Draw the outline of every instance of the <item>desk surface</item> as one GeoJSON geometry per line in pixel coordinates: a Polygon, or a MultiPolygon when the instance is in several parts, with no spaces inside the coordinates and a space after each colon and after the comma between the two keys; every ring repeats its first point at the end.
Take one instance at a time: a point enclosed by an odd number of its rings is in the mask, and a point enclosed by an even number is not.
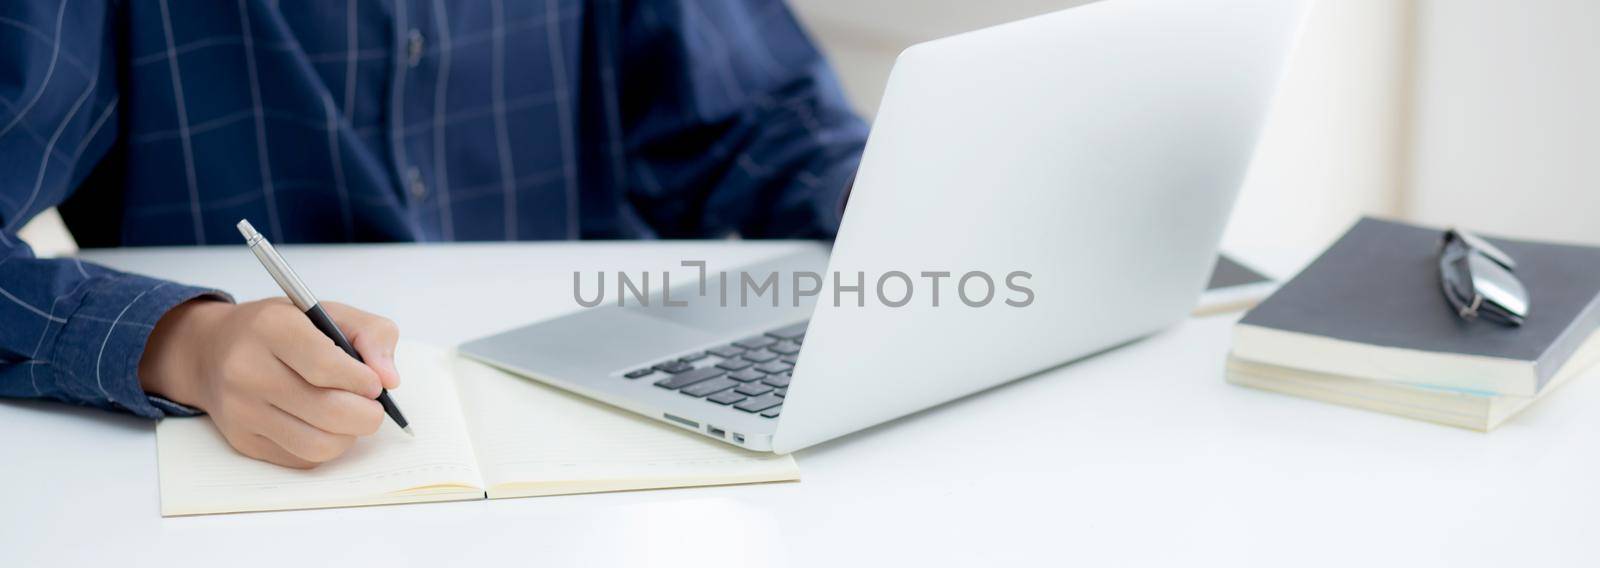
{"type": "MultiPolygon", "coordinates": [[[[1374,562],[1454,566],[1597,565],[1600,546],[1592,531],[1600,504],[1600,376],[1576,381],[1490,436],[1233,387],[1220,377],[1231,318],[1196,319],[1117,351],[955,402],[799,453],[801,483],[170,519],[160,518],[153,425],[133,418],[53,404],[0,401],[0,429],[7,439],[0,474],[0,565],[170,565],[209,562],[452,566],[468,561],[604,565],[829,565],[833,561],[1013,564],[1041,560],[1081,564],[1356,565],[1374,562]]],[[[345,300],[396,319],[407,337],[448,345],[571,309],[571,270],[672,270],[680,259],[707,259],[714,270],[775,256],[802,245],[781,243],[557,244],[283,247],[285,253],[322,298],[345,300]]],[[[86,258],[128,270],[221,287],[246,300],[277,293],[244,248],[92,252],[86,258]]]]}

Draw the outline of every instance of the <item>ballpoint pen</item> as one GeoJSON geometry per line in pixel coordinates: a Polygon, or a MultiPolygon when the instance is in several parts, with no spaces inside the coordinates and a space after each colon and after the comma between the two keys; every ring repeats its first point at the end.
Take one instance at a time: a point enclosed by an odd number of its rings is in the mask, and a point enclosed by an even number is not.
{"type": "MultiPolygon", "coordinates": [[[[356,360],[365,362],[304,283],[267,240],[246,220],[242,220],[236,225],[252,251],[293,304],[309,318],[317,329],[334,341],[337,346],[356,360]]],[[[384,388],[376,399],[389,417],[409,435],[415,436],[407,420],[384,388]]]]}

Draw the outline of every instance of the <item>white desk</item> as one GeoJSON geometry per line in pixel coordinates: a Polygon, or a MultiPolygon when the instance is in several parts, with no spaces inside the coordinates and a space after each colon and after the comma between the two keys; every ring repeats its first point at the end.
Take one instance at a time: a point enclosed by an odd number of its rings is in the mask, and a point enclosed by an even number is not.
{"type": "MultiPolygon", "coordinates": [[[[476,562],[536,564],[861,565],[1070,563],[1084,565],[1362,565],[1374,562],[1449,566],[1600,565],[1600,540],[1594,533],[1600,499],[1600,375],[1578,380],[1490,436],[1232,387],[1220,377],[1230,318],[1196,320],[1126,348],[801,452],[801,483],[315,511],[163,519],[159,515],[153,426],[142,420],[55,404],[0,402],[0,567],[61,564],[158,566],[223,561],[252,565],[331,564],[440,567],[476,562]]],[[[283,248],[318,294],[391,315],[407,336],[447,345],[571,309],[571,270],[672,269],[680,258],[707,258],[713,270],[781,254],[797,245],[736,243],[564,244],[283,248]]],[[[229,289],[245,300],[277,292],[243,247],[206,250],[142,250],[87,255],[111,266],[229,289]]]]}

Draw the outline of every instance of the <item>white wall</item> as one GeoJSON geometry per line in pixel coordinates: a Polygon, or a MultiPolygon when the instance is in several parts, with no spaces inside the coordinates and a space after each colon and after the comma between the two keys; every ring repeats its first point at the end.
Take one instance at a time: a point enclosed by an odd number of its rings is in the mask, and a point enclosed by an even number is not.
{"type": "MultiPolygon", "coordinates": [[[[1288,272],[1347,228],[1360,214],[1398,214],[1404,135],[1411,0],[1323,0],[1315,7],[1271,118],[1225,239],[1226,247],[1279,272],[1288,272]]],[[[1084,3],[1080,0],[1013,0],[1001,2],[954,0],[790,0],[792,5],[832,59],[855,103],[869,115],[874,111],[889,69],[898,51],[916,42],[1084,3]]]]}
{"type": "Polygon", "coordinates": [[[1436,224],[1454,224],[1509,235],[1600,243],[1600,2],[1593,0],[1419,0],[1416,94],[1408,194],[1404,209],[1417,219],[1436,224]]]}
{"type": "Polygon", "coordinates": [[[1408,102],[1409,48],[1412,6],[1408,0],[1322,0],[1314,6],[1268,122],[1224,241],[1224,247],[1285,273],[1333,241],[1362,215],[1399,216],[1408,102]]]}

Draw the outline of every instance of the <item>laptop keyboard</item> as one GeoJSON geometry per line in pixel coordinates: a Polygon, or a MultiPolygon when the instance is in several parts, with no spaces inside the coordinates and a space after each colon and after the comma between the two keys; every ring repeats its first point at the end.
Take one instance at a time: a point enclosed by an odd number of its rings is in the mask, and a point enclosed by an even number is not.
{"type": "Polygon", "coordinates": [[[809,322],[801,322],[737,341],[628,372],[621,376],[630,380],[650,380],[656,387],[676,391],[683,395],[702,399],[711,404],[727,406],[770,419],[777,418],[780,414],[791,376],[809,322]]]}

